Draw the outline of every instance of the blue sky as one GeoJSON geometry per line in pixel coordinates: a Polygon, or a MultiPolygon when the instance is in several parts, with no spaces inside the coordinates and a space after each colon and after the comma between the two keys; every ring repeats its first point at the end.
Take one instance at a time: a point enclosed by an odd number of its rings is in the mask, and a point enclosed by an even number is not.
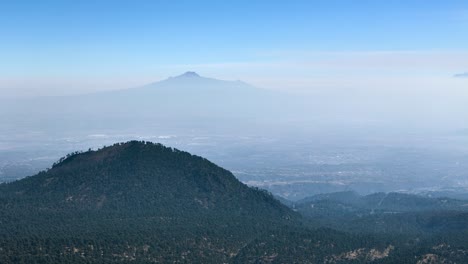
{"type": "Polygon", "coordinates": [[[425,85],[428,79],[435,90],[437,85],[453,85],[456,89],[467,84],[453,79],[453,75],[468,71],[468,1],[460,1],[247,1],[46,1],[0,1],[0,91],[4,94],[63,94],[122,88],[157,80],[189,70],[194,70],[203,75],[226,79],[241,79],[266,88],[299,90],[338,89],[345,87],[370,87],[393,80],[395,87],[405,83],[425,85]],[[339,82],[343,77],[347,82],[339,82]]]}

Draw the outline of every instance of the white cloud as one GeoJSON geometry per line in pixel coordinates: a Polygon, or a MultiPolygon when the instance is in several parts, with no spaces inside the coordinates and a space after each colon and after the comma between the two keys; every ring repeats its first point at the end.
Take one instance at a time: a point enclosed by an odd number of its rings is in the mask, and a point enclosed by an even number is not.
{"type": "Polygon", "coordinates": [[[468,78],[468,72],[464,72],[466,73],[462,73],[456,74],[453,76],[456,78],[468,78]]]}

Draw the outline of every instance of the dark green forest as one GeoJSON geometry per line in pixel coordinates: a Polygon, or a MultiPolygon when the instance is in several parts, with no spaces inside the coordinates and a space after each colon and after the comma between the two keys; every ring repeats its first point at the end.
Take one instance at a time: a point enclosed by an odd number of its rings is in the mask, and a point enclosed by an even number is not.
{"type": "Polygon", "coordinates": [[[72,153],[61,159],[49,169],[22,180],[0,185],[0,263],[369,263],[417,263],[421,261],[434,261],[426,263],[468,263],[468,202],[442,198],[435,199],[403,194],[376,194],[364,197],[353,193],[341,193],[311,197],[295,203],[284,201],[285,205],[264,190],[249,187],[239,181],[228,171],[203,158],[175,149],[149,142],[132,141],[98,149],[72,153]]]}

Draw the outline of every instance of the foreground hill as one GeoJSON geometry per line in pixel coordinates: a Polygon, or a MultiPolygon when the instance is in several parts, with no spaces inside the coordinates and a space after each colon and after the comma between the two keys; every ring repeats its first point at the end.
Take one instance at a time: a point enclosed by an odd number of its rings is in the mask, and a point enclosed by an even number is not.
{"type": "Polygon", "coordinates": [[[274,199],[268,193],[250,188],[239,181],[229,172],[204,159],[179,150],[168,148],[157,144],[138,142],[130,142],[104,148],[98,151],[90,151],[69,156],[63,159],[49,170],[32,177],[6,185],[2,185],[0,197],[11,199],[8,204],[21,203],[27,206],[65,210],[71,209],[79,211],[86,210],[128,214],[168,216],[172,217],[188,215],[208,216],[227,214],[231,217],[240,216],[287,220],[294,217],[294,213],[274,199]]]}
{"type": "Polygon", "coordinates": [[[418,237],[366,234],[353,234],[312,226],[292,210],[282,204],[267,192],[251,188],[241,183],[229,172],[203,158],[157,144],[132,141],[97,150],[71,154],[61,160],[48,170],[16,182],[0,185],[0,263],[233,263],[410,263],[432,257],[460,263],[467,259],[466,237],[463,232],[455,236],[424,239],[418,237]]]}
{"type": "MultiPolygon", "coordinates": [[[[331,232],[318,232],[305,230],[298,215],[275,199],[267,192],[250,188],[240,182],[229,172],[203,158],[157,144],[133,141],[93,151],[68,155],[48,170],[16,182],[0,185],[0,263],[108,263],[136,261],[140,263],[165,262],[199,262],[210,263],[255,261],[268,257],[251,250],[273,237],[278,239],[267,244],[272,251],[287,241],[292,241],[296,237],[307,237],[309,242],[324,239],[324,235],[331,232]]],[[[333,253],[339,254],[343,250],[352,250],[354,245],[339,247],[330,244],[320,248],[320,254],[315,257],[319,261],[333,253]]],[[[344,233],[336,232],[328,240],[347,238],[344,233]]],[[[298,257],[285,251],[281,257],[291,259],[298,257]]],[[[293,250],[297,245],[287,242],[293,250]]],[[[302,257],[311,258],[304,253],[302,257]]]]}

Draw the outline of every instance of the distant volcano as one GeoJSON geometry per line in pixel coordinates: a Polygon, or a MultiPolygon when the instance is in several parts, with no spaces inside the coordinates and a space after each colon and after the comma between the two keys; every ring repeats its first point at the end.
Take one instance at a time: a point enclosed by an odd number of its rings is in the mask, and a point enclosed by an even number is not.
{"type": "Polygon", "coordinates": [[[191,71],[188,71],[180,75],[175,77],[176,78],[194,78],[201,77],[200,75],[195,72],[191,71]]]}

